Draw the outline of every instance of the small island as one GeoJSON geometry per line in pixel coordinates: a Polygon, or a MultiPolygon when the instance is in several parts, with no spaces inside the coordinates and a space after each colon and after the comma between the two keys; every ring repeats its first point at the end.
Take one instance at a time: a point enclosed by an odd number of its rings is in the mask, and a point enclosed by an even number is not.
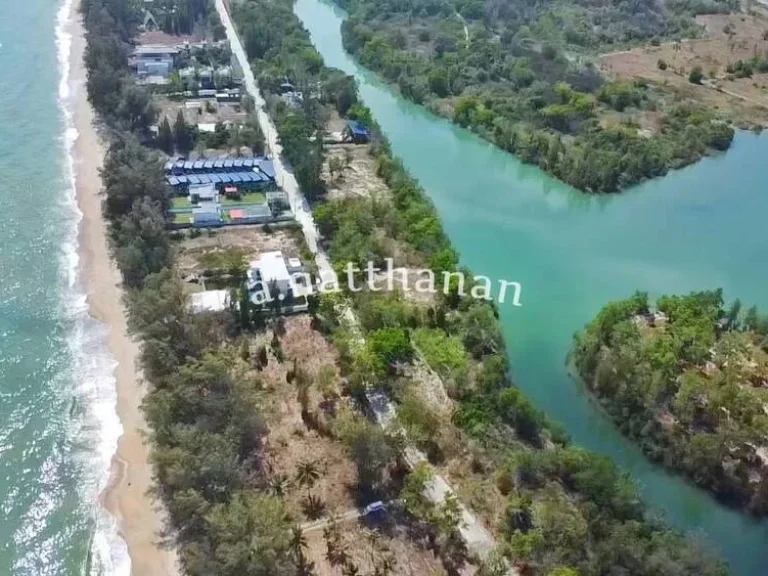
{"type": "Polygon", "coordinates": [[[646,293],[637,293],[628,299],[607,304],[575,339],[569,360],[591,393],[597,398],[625,435],[637,441],[649,457],[681,472],[724,502],[759,516],[768,515],[768,317],[761,315],[754,307],[744,310],[739,300],[725,308],[720,289],[681,296],[663,296],[652,305],[646,293]]]}

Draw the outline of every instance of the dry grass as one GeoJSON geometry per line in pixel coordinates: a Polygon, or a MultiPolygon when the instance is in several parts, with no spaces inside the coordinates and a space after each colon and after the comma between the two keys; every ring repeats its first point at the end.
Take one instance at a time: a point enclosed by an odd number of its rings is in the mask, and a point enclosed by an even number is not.
{"type": "MultiPolygon", "coordinates": [[[[441,576],[447,574],[440,561],[432,552],[416,541],[404,525],[395,523],[365,525],[356,521],[338,525],[341,536],[341,547],[347,555],[351,563],[358,567],[361,574],[373,574],[376,564],[381,562],[384,557],[391,557],[394,561],[394,566],[390,574],[400,576],[441,576]]],[[[343,576],[342,565],[332,565],[327,558],[327,543],[322,531],[307,533],[307,558],[315,563],[315,573],[319,576],[343,576]]],[[[472,566],[466,566],[460,572],[460,576],[471,576],[477,572],[472,566]]]]}
{"type": "Polygon", "coordinates": [[[192,43],[199,42],[204,39],[203,36],[197,35],[170,34],[159,30],[145,31],[138,35],[137,40],[137,44],[142,45],[154,45],[177,46],[182,46],[185,42],[192,43]]]}
{"type": "MultiPolygon", "coordinates": [[[[314,382],[321,370],[332,373],[332,386],[337,396],[341,394],[341,380],[336,368],[337,352],[321,335],[310,327],[310,318],[305,315],[284,318],[284,334],[280,339],[285,361],[279,363],[273,356],[261,375],[269,393],[271,404],[268,417],[269,433],[264,441],[271,477],[283,477],[289,480],[285,501],[292,516],[303,521],[309,519],[304,510],[308,490],[294,482],[299,464],[312,462],[317,465],[320,477],[309,492],[324,503],[323,516],[331,516],[345,512],[356,507],[355,496],[357,484],[356,468],[348,457],[342,444],[333,438],[308,427],[302,417],[302,407],[298,397],[298,388],[295,382],[287,382],[287,373],[296,366],[308,376],[309,381],[314,382]]],[[[309,390],[309,410],[314,413],[321,413],[323,398],[315,384],[309,390]]]]}
{"type": "Polygon", "coordinates": [[[322,178],[328,183],[328,196],[330,200],[354,197],[379,198],[389,193],[385,184],[376,174],[375,160],[369,154],[370,146],[353,144],[334,144],[326,146],[326,159],[322,172],[322,178]],[[343,167],[340,173],[334,173],[332,177],[329,166],[333,158],[343,167]]]}
{"type": "Polygon", "coordinates": [[[187,101],[199,103],[200,107],[188,108],[183,101],[170,100],[164,97],[157,96],[154,101],[159,110],[159,118],[167,117],[172,125],[181,110],[185,120],[188,124],[213,123],[229,121],[239,123],[245,122],[247,115],[237,103],[219,103],[213,98],[194,98],[187,101]]]}
{"type": "Polygon", "coordinates": [[[238,250],[243,252],[248,260],[254,259],[262,252],[281,250],[285,258],[300,257],[300,249],[293,233],[278,229],[268,233],[260,226],[243,226],[235,228],[224,227],[211,234],[206,232],[195,238],[187,237],[179,243],[176,268],[181,276],[185,277],[193,273],[201,273],[203,269],[200,262],[201,257],[207,254],[232,250],[238,250]]]}
{"type": "Polygon", "coordinates": [[[738,60],[748,60],[757,53],[768,52],[768,42],[762,38],[768,27],[768,19],[762,16],[746,15],[715,15],[701,16],[696,19],[706,30],[704,38],[676,43],[672,42],[656,46],[648,46],[607,54],[600,58],[601,68],[610,76],[629,78],[643,78],[673,92],[680,98],[689,98],[731,114],[735,119],[753,123],[768,124],[768,74],[756,74],[751,78],[727,80],[726,66],[738,60]],[[689,82],[688,75],[695,66],[700,66],[706,77],[705,85],[694,85],[689,82]],[[659,70],[658,61],[663,59],[667,64],[667,70],[659,70]]]}
{"type": "MultiPolygon", "coordinates": [[[[327,184],[329,200],[340,199],[351,197],[380,198],[384,197],[389,193],[385,183],[376,175],[376,163],[370,154],[370,145],[344,143],[346,144],[330,144],[326,146],[326,159],[322,169],[322,177],[327,184]],[[342,166],[341,171],[331,175],[330,166],[332,160],[342,166]]],[[[330,110],[324,129],[329,133],[339,136],[346,125],[346,120],[340,117],[335,110],[330,110]]]]}

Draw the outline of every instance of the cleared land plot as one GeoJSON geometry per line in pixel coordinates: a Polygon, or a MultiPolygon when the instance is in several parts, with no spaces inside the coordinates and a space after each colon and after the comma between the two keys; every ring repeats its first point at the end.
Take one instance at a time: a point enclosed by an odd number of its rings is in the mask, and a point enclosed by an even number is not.
{"type": "MultiPolygon", "coordinates": [[[[311,328],[309,315],[299,315],[283,319],[285,332],[280,339],[284,359],[279,363],[273,355],[261,375],[268,390],[271,405],[267,415],[269,432],[265,440],[264,447],[271,479],[283,481],[284,487],[284,498],[291,516],[302,522],[326,516],[335,516],[356,508],[357,473],[342,444],[328,434],[321,433],[305,422],[306,413],[320,414],[325,410],[335,410],[342,401],[340,378],[336,368],[337,352],[320,334],[311,328]],[[298,379],[288,382],[288,372],[299,369],[310,383],[303,408],[298,379]],[[313,465],[318,476],[311,486],[301,484],[299,469],[306,464],[313,465]],[[317,388],[319,378],[326,383],[328,396],[336,399],[327,402],[317,388]],[[317,499],[318,507],[313,511],[309,497],[317,499]]],[[[256,347],[269,343],[257,338],[254,343],[256,347]]]]}
{"type": "Polygon", "coordinates": [[[697,17],[697,21],[706,28],[705,38],[653,46],[649,46],[604,55],[600,58],[601,68],[610,75],[627,78],[643,78],[675,92],[682,98],[690,98],[732,114],[735,119],[747,122],[768,124],[768,74],[755,73],[751,78],[728,79],[727,66],[739,60],[748,60],[755,55],[768,51],[768,42],[762,38],[768,27],[768,19],[750,15],[709,15],[697,17]],[[706,78],[703,85],[691,84],[688,77],[690,72],[696,66],[700,66],[706,78]],[[662,71],[659,66],[660,59],[668,66],[662,71]]]}
{"type": "Polygon", "coordinates": [[[262,252],[280,250],[285,258],[300,257],[301,249],[295,233],[281,229],[268,232],[261,226],[242,226],[235,228],[221,228],[210,232],[206,231],[194,237],[188,233],[178,244],[177,272],[183,279],[191,275],[197,277],[215,270],[228,270],[233,263],[253,261],[262,252]]]}
{"type": "Polygon", "coordinates": [[[240,105],[235,103],[219,103],[213,98],[191,98],[186,101],[171,100],[157,95],[154,102],[160,109],[159,117],[162,121],[163,116],[167,117],[171,125],[176,120],[179,110],[183,113],[185,120],[188,124],[206,123],[211,124],[228,121],[235,122],[243,122],[247,115],[242,109],[240,105]],[[199,104],[194,107],[190,104],[199,104]]]}
{"type": "MultiPolygon", "coordinates": [[[[372,521],[369,517],[362,521],[350,521],[338,524],[339,544],[333,544],[329,555],[328,540],[321,530],[307,533],[307,555],[309,560],[314,562],[316,576],[343,576],[344,572],[341,563],[333,563],[328,559],[334,557],[333,551],[342,549],[351,564],[357,567],[361,574],[374,574],[376,567],[381,567],[389,558],[390,574],[401,576],[441,576],[447,574],[439,559],[418,540],[419,535],[411,532],[405,523],[401,523],[395,510],[391,507],[386,517],[381,521],[372,521]]],[[[477,572],[473,567],[466,565],[457,573],[461,576],[470,576],[477,572]]]]}
{"type": "MultiPolygon", "coordinates": [[[[355,197],[378,198],[389,193],[388,189],[376,174],[376,161],[370,154],[370,144],[353,144],[330,144],[326,146],[326,159],[322,169],[322,177],[327,184],[329,200],[355,197]],[[335,168],[332,173],[331,167],[335,168]]],[[[326,125],[326,131],[330,133],[341,133],[346,125],[346,120],[339,117],[337,113],[333,110],[326,125]]]]}

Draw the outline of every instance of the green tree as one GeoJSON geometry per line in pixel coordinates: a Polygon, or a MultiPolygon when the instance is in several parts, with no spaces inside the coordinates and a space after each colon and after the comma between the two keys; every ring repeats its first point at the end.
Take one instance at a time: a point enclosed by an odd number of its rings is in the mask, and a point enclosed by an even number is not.
{"type": "Polygon", "coordinates": [[[194,148],[194,138],[191,129],[186,122],[183,114],[181,110],[179,110],[173,129],[176,148],[185,156],[194,148]]]}
{"type": "Polygon", "coordinates": [[[700,66],[695,66],[689,74],[689,82],[696,84],[701,84],[704,77],[703,71],[700,66]]]}
{"type": "Polygon", "coordinates": [[[163,121],[160,125],[157,139],[159,148],[169,155],[172,155],[174,151],[174,138],[173,131],[167,117],[163,117],[163,121]]]}

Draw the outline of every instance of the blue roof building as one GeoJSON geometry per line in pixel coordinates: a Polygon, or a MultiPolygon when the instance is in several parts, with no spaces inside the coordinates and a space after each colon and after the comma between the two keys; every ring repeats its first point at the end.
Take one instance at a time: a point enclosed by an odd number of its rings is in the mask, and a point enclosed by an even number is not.
{"type": "Polygon", "coordinates": [[[367,143],[370,139],[370,132],[366,126],[359,122],[352,120],[348,120],[345,128],[343,132],[343,136],[345,140],[354,142],[355,143],[367,143]]]}

